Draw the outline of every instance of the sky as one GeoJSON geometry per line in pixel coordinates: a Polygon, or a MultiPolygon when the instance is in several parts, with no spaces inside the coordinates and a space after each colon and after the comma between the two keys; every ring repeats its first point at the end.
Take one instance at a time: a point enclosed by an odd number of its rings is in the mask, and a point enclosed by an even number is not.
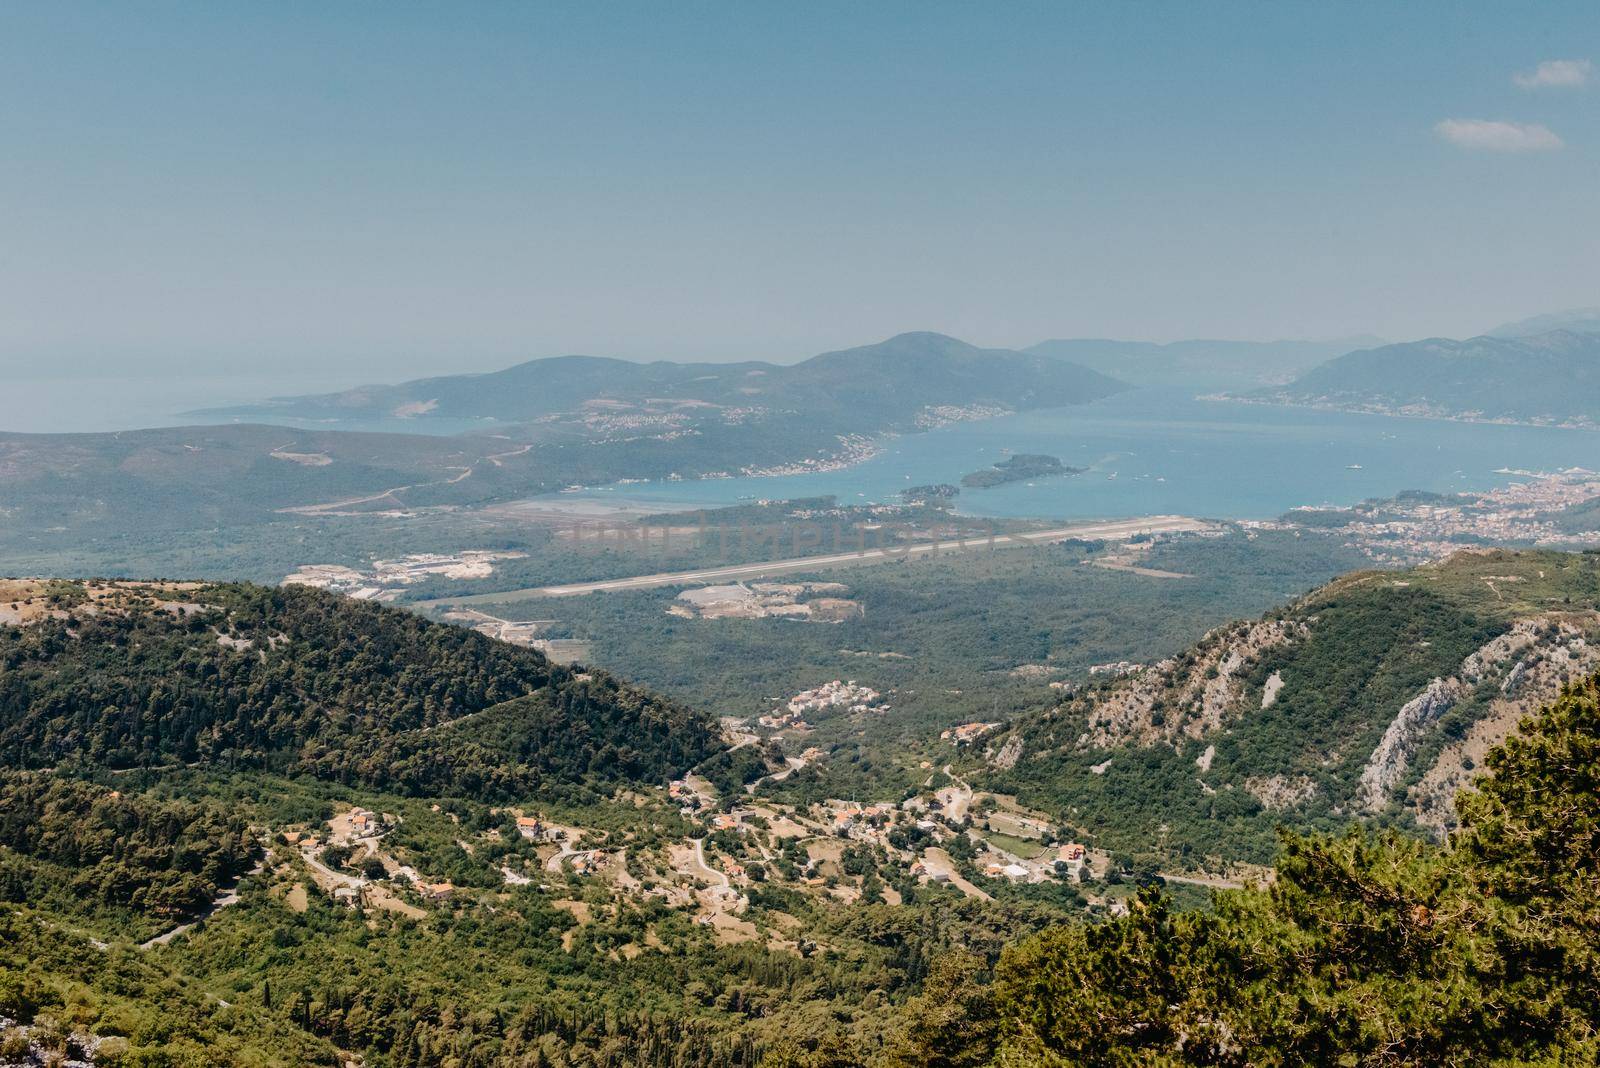
{"type": "Polygon", "coordinates": [[[912,330],[940,330],[984,345],[1019,346],[1055,336],[1149,339],[1473,335],[1511,318],[1600,303],[1600,13],[1591,3],[787,3],[8,3],[0,11],[0,382],[126,379],[193,390],[217,378],[296,390],[500,367],[526,358],[576,352],[640,359],[795,359],[912,330]]]}

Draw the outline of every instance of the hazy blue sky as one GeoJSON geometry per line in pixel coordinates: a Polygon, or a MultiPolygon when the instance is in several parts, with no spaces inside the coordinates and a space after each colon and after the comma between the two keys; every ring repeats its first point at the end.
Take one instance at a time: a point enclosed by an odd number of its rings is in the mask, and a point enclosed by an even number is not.
{"type": "Polygon", "coordinates": [[[285,381],[395,379],[572,351],[633,357],[788,359],[919,328],[1004,346],[1064,335],[1142,338],[1465,334],[1531,313],[1600,302],[1600,82],[1600,8],[1573,4],[1288,3],[724,4],[7,3],[0,16],[0,368],[14,378],[93,371],[283,374],[285,381]]]}

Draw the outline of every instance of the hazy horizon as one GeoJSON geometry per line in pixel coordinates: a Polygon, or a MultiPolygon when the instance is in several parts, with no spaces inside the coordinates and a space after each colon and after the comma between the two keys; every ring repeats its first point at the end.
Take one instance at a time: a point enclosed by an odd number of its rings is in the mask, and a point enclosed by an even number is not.
{"type": "Polygon", "coordinates": [[[0,17],[8,254],[0,263],[0,369],[14,380],[275,373],[292,393],[314,380],[352,384],[491,369],[538,356],[579,352],[642,360],[794,360],[920,328],[1006,348],[1062,336],[1146,340],[1465,336],[1506,320],[1600,302],[1592,236],[1600,227],[1592,180],[1600,150],[1590,63],[1600,31],[1587,4],[1544,5],[1536,18],[1488,5],[1200,8],[1162,3],[1128,13],[1086,6],[1022,5],[997,13],[902,4],[792,8],[720,5],[438,10],[248,9],[172,4],[11,7],[0,17]]]}

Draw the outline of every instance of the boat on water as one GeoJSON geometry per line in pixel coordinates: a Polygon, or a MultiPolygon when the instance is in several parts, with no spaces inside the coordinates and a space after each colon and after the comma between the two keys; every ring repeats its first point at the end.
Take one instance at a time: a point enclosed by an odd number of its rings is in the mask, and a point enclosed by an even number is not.
{"type": "Polygon", "coordinates": [[[1362,465],[1358,464],[1351,464],[1347,466],[1347,470],[1363,470],[1362,465]]]}

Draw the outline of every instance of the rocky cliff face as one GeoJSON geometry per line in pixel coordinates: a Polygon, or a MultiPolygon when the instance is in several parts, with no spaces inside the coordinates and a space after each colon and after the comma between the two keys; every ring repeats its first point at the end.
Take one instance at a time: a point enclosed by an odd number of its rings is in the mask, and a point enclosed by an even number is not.
{"type": "Polygon", "coordinates": [[[1454,797],[1523,717],[1559,694],[1564,683],[1600,669],[1600,553],[1483,550],[1406,571],[1358,571],[1319,587],[1263,619],[1218,627],[1180,654],[1114,678],[1104,668],[1045,710],[1019,716],[987,737],[986,761],[968,771],[989,788],[1052,812],[1087,839],[1137,854],[1173,848],[1218,860],[1268,861],[1279,850],[1278,828],[1321,829],[1372,816],[1414,830],[1446,833],[1455,823],[1454,797]]]}
{"type": "Polygon", "coordinates": [[[1107,749],[1128,745],[1144,746],[1203,738],[1221,727],[1232,716],[1244,713],[1244,677],[1266,651],[1282,646],[1304,636],[1306,624],[1299,620],[1277,619],[1248,623],[1233,623],[1210,632],[1186,655],[1159,662],[1087,701],[1088,730],[1079,743],[1086,747],[1107,749]]]}
{"type": "Polygon", "coordinates": [[[1496,664],[1494,656],[1472,659],[1463,668],[1480,670],[1475,687],[1483,709],[1461,737],[1445,745],[1402,800],[1419,824],[1441,835],[1456,825],[1455,797],[1481,769],[1479,765],[1490,749],[1504,741],[1521,719],[1558,694],[1564,684],[1600,667],[1600,617],[1593,613],[1565,613],[1519,623],[1506,638],[1516,643],[1496,664]]]}
{"type": "Polygon", "coordinates": [[[1388,726],[1380,743],[1369,758],[1358,783],[1354,806],[1366,814],[1375,814],[1386,805],[1391,792],[1399,783],[1406,772],[1414,749],[1421,735],[1458,703],[1464,687],[1460,678],[1435,678],[1423,692],[1402,707],[1388,726]]]}
{"type": "Polygon", "coordinates": [[[1434,678],[1425,690],[1400,708],[1362,770],[1355,799],[1357,810],[1371,815],[1383,809],[1405,777],[1418,746],[1426,732],[1450,710],[1486,686],[1500,690],[1526,669],[1529,649],[1541,647],[1548,639],[1561,640],[1561,626],[1536,619],[1520,621],[1464,659],[1457,673],[1447,678],[1434,678]]]}
{"type": "MultiPolygon", "coordinates": [[[[1600,666],[1600,613],[1561,611],[1520,620],[1464,658],[1452,674],[1437,677],[1393,710],[1381,737],[1363,765],[1345,810],[1357,815],[1375,815],[1397,801],[1422,825],[1441,832],[1454,824],[1454,794],[1470,780],[1482,755],[1505,738],[1520,718],[1557,694],[1563,682],[1600,666]],[[1440,743],[1441,724],[1455,712],[1451,732],[1465,731],[1440,743]]],[[[1166,745],[1180,751],[1205,743],[1193,763],[1201,777],[1210,772],[1218,742],[1246,717],[1264,713],[1294,693],[1292,675],[1257,668],[1268,653],[1287,650],[1308,637],[1319,622],[1316,614],[1226,625],[1210,633],[1185,654],[1162,661],[1106,687],[1085,692],[1057,709],[1048,721],[1065,724],[1081,714],[1085,728],[1067,748],[1086,752],[1166,745]]],[[[1319,796],[1318,782],[1309,776],[1263,766],[1236,784],[1268,810],[1283,811],[1319,796]]],[[[1011,768],[1022,751],[1022,740],[1014,734],[999,752],[998,766],[1011,768]]]]}

